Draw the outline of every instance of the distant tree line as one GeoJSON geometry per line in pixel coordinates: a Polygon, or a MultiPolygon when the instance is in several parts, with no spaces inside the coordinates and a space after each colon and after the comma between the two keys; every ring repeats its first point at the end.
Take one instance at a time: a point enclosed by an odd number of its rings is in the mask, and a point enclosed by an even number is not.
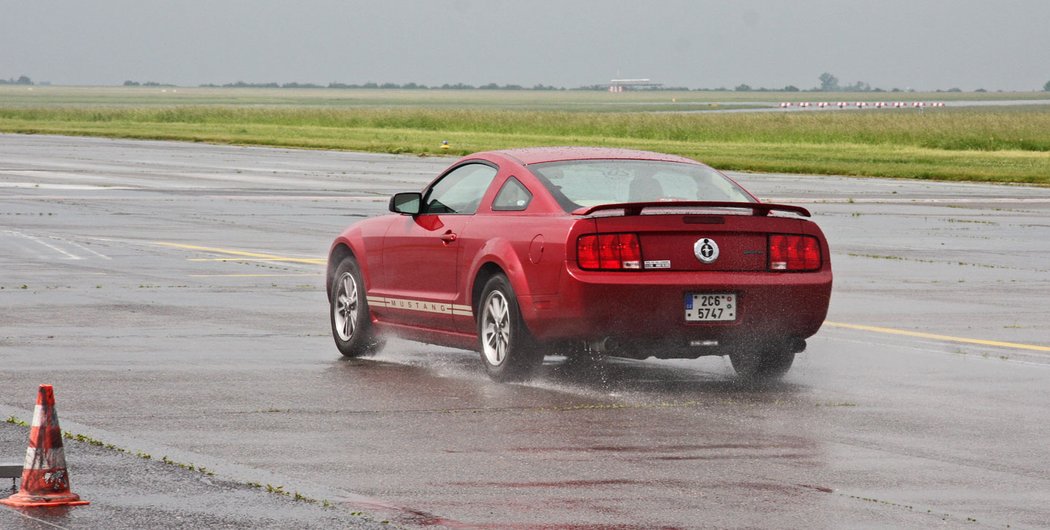
{"type": "MultiPolygon", "coordinates": [[[[325,85],[310,83],[248,83],[239,81],[220,85],[214,84],[199,85],[208,88],[295,88],[375,89],[425,90],[430,89],[453,90],[547,90],[608,91],[609,85],[604,83],[588,85],[572,88],[559,87],[540,84],[529,87],[516,84],[503,84],[492,83],[477,85],[460,83],[429,86],[413,82],[403,84],[368,82],[361,84],[352,84],[332,82],[325,85]]],[[[842,85],[834,74],[825,72],[818,77],[820,85],[812,88],[802,89],[793,85],[788,85],[782,88],[768,88],[764,87],[754,88],[747,84],[741,84],[731,89],[725,87],[713,88],[692,88],[677,86],[658,86],[632,87],[631,91],[693,91],[782,92],[906,92],[916,92],[912,89],[903,90],[899,88],[885,89],[874,87],[863,81],[842,85]]],[[[947,90],[935,90],[939,92],[961,92],[960,88],[951,88],[947,90]]],[[[1050,81],[1044,89],[1050,91],[1050,81]]],[[[983,88],[976,92],[987,92],[983,88]]]]}
{"type": "Polygon", "coordinates": [[[128,80],[123,83],[123,86],[136,87],[140,86],[147,87],[174,87],[177,85],[171,84],[166,84],[150,81],[144,82],[140,82],[128,80]]]}
{"type": "Polygon", "coordinates": [[[0,78],[0,85],[34,85],[33,81],[27,76],[22,75],[16,79],[12,78],[5,80],[0,78]]]}
{"type": "MultiPolygon", "coordinates": [[[[788,85],[781,89],[773,88],[764,88],[752,89],[749,85],[741,84],[734,88],[735,91],[793,92],[872,92],[876,93],[887,92],[915,92],[914,89],[903,90],[899,88],[885,89],[873,86],[861,80],[851,84],[842,85],[837,77],[830,73],[824,72],[818,78],[821,84],[810,89],[801,89],[793,85],[788,85]]],[[[945,90],[937,89],[936,92],[961,92],[961,89],[955,87],[945,90]]],[[[984,88],[979,88],[975,92],[988,92],[984,88]]]]}
{"type": "MultiPolygon", "coordinates": [[[[858,81],[849,85],[840,85],[838,78],[830,73],[826,72],[817,77],[821,84],[813,91],[830,92],[885,92],[880,88],[874,88],[866,82],[858,81]]],[[[900,92],[900,89],[892,89],[893,92],[900,92]]]]}
{"type": "MultiPolygon", "coordinates": [[[[478,86],[461,83],[430,86],[413,82],[402,84],[387,82],[383,83],[369,82],[361,84],[351,84],[336,82],[332,82],[325,85],[313,83],[300,83],[296,82],[282,83],[271,82],[267,83],[251,83],[240,81],[234,83],[218,84],[203,84],[198,86],[205,88],[271,88],[314,89],[329,88],[342,89],[387,89],[420,90],[436,89],[451,90],[566,90],[563,88],[539,84],[530,87],[514,84],[501,85],[493,83],[478,86]]],[[[601,85],[602,90],[608,89],[607,85],[601,85]]]]}
{"type": "MultiPolygon", "coordinates": [[[[538,84],[528,87],[516,84],[503,84],[491,83],[476,85],[462,83],[435,85],[431,86],[413,82],[401,84],[388,82],[381,83],[371,82],[356,84],[333,82],[326,84],[292,82],[288,83],[267,82],[263,83],[254,83],[239,81],[233,83],[219,84],[200,84],[201,88],[270,88],[293,89],[380,89],[425,90],[433,89],[450,90],[516,90],[561,91],[567,90],[584,91],[606,91],[610,87],[607,83],[587,85],[569,88],[538,84]]],[[[751,87],[747,84],[741,84],[731,89],[726,87],[710,88],[692,88],[677,86],[653,86],[632,88],[631,91],[687,91],[788,92],[870,92],[874,93],[889,92],[915,92],[914,89],[893,88],[888,90],[872,86],[866,82],[858,81],[851,84],[841,84],[837,76],[825,71],[818,77],[819,85],[808,89],[803,89],[793,85],[787,85],[782,88],[751,87]]],[[[142,82],[128,80],[124,82],[124,86],[135,87],[172,87],[177,85],[159,83],[150,81],[142,82]]],[[[17,79],[0,80],[0,85],[30,85],[34,83],[26,76],[22,76],[17,79]]],[[[936,92],[963,92],[960,88],[954,87],[946,90],[937,88],[936,92]]],[[[1050,93],[1050,80],[1042,88],[1050,93]]],[[[974,92],[988,92],[982,88],[978,88],[974,92]]]]}

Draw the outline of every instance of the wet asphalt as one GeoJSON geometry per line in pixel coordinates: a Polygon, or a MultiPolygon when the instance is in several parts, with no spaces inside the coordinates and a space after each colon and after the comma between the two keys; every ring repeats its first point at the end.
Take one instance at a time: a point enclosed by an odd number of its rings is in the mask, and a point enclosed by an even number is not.
{"type": "MultiPolygon", "coordinates": [[[[0,509],[0,528],[46,529],[51,528],[295,528],[388,528],[386,524],[335,507],[324,499],[307,498],[297,491],[265,493],[267,484],[258,485],[224,479],[210,470],[188,470],[188,462],[178,462],[163,454],[148,459],[142,454],[132,454],[105,447],[106,442],[92,438],[103,445],[99,446],[88,441],[65,440],[64,445],[72,491],[91,503],[87,506],[15,509],[5,506],[0,509]]],[[[0,447],[6,457],[8,451],[26,445],[28,428],[4,422],[0,426],[0,447]]],[[[14,486],[11,480],[0,480],[0,497],[7,497],[14,486]]]]}
{"type": "MultiPolygon", "coordinates": [[[[782,382],[756,388],[739,383],[724,359],[608,361],[583,367],[549,357],[534,382],[506,385],[489,382],[472,353],[394,340],[374,359],[341,360],[329,337],[322,262],[332,237],[348,223],[383,212],[390,192],[420,188],[451,159],[42,136],[0,135],[0,336],[0,417],[29,421],[38,383],[54,384],[63,429],[104,445],[68,440],[66,449],[74,490],[94,504],[57,513],[20,513],[0,506],[0,528],[265,527],[635,528],[1044,527],[1050,524],[1050,462],[1045,458],[1050,420],[1050,189],[874,179],[745,174],[733,175],[764,200],[805,205],[829,237],[836,279],[828,322],[782,382]]],[[[0,423],[0,461],[22,460],[27,428],[0,423]]]]}

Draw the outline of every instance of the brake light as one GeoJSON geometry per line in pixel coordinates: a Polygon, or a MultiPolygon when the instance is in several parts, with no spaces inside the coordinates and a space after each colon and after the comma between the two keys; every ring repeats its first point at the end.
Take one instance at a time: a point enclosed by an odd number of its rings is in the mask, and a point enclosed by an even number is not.
{"type": "Polygon", "coordinates": [[[819,269],[821,265],[821,252],[819,242],[816,237],[799,235],[769,235],[769,269],[775,271],[810,271],[819,269]]]}
{"type": "Polygon", "coordinates": [[[640,243],[637,234],[628,233],[620,234],[593,234],[581,236],[577,243],[577,263],[581,269],[590,270],[640,270],[642,261],[640,243]]]}

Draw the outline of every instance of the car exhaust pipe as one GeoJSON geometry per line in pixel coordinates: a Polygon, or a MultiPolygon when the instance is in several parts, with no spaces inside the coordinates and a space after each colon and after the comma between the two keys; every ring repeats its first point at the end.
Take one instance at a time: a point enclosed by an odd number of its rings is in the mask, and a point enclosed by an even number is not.
{"type": "Polygon", "coordinates": [[[586,342],[584,347],[586,351],[600,353],[607,353],[618,349],[620,346],[619,342],[613,338],[608,336],[603,338],[586,342]]]}

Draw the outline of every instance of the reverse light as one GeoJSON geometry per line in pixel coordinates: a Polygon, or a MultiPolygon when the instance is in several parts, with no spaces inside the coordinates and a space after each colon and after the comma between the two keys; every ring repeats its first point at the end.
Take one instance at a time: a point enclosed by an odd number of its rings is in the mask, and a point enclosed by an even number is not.
{"type": "Polygon", "coordinates": [[[777,234],[769,236],[769,270],[776,271],[811,271],[820,269],[822,260],[819,242],[816,237],[800,235],[782,235],[777,234]]]}
{"type": "Polygon", "coordinates": [[[640,270],[642,261],[639,239],[637,234],[629,233],[619,234],[593,234],[581,236],[577,243],[577,263],[581,269],[590,270],[640,270]]]}

